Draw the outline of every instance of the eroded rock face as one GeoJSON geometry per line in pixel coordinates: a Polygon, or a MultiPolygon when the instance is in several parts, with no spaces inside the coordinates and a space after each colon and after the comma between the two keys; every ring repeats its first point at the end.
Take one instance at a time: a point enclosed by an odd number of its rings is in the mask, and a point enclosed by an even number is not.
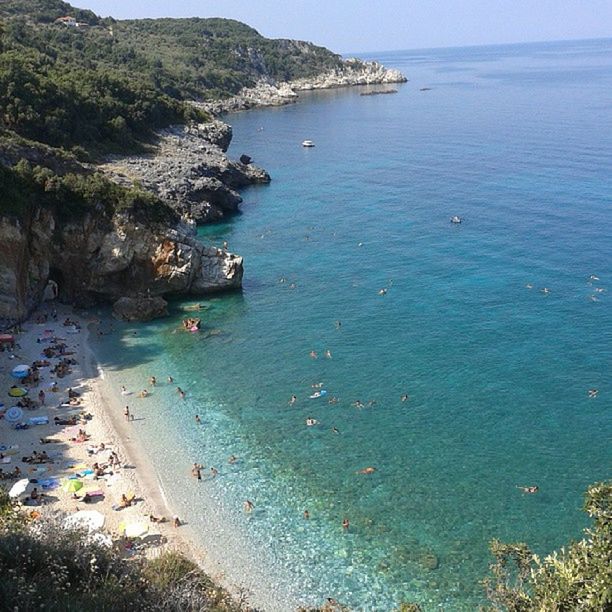
{"type": "Polygon", "coordinates": [[[122,297],[113,304],[113,316],[121,320],[130,321],[147,321],[163,317],[168,315],[167,307],[168,303],[161,297],[122,297]]]}
{"type": "Polygon", "coordinates": [[[231,127],[219,121],[193,126],[179,126],[161,131],[158,147],[154,155],[118,157],[99,167],[114,180],[127,186],[136,181],[155,193],[179,212],[190,217],[199,223],[216,221],[237,211],[242,199],[236,189],[252,184],[270,182],[270,176],[266,171],[254,165],[231,160],[225,153],[231,140],[231,127]]]}
{"type": "Polygon", "coordinates": [[[191,235],[178,229],[156,224],[138,222],[127,215],[116,215],[109,219],[101,215],[87,215],[79,220],[59,225],[50,211],[37,209],[25,222],[18,222],[0,218],[0,321],[9,322],[23,320],[40,301],[49,277],[59,284],[59,300],[81,306],[144,295],[154,298],[169,295],[193,294],[197,295],[241,288],[243,273],[242,258],[224,250],[204,245],[191,235]]]}

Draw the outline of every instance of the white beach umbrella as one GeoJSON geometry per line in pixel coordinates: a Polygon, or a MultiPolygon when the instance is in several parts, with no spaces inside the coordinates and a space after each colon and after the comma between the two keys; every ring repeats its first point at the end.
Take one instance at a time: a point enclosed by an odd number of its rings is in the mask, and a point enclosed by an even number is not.
{"type": "Polygon", "coordinates": [[[18,497],[25,492],[29,484],[29,479],[25,478],[18,481],[12,486],[9,492],[9,497],[14,499],[18,497]]]}
{"type": "Polygon", "coordinates": [[[13,406],[6,411],[4,418],[9,423],[16,423],[20,421],[23,415],[23,412],[21,408],[17,406],[13,406]]]}
{"type": "Polygon", "coordinates": [[[119,526],[119,531],[129,538],[141,537],[147,534],[150,527],[145,523],[137,522],[139,523],[131,523],[127,524],[123,521],[119,526]]]}
{"type": "Polygon", "coordinates": [[[67,517],[64,522],[64,525],[67,529],[72,528],[86,528],[90,531],[96,531],[100,529],[104,526],[106,518],[103,514],[97,511],[80,511],[67,517]]]}

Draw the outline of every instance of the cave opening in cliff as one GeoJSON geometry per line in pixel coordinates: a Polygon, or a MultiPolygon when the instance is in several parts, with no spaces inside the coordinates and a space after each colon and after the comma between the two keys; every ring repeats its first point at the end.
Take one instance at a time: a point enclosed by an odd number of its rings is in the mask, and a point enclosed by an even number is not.
{"type": "Polygon", "coordinates": [[[45,299],[50,299],[57,298],[61,299],[65,285],[64,276],[61,270],[50,266],[48,279],[47,284],[47,288],[45,291],[45,299]],[[50,292],[54,292],[56,296],[49,295],[50,292]]]}

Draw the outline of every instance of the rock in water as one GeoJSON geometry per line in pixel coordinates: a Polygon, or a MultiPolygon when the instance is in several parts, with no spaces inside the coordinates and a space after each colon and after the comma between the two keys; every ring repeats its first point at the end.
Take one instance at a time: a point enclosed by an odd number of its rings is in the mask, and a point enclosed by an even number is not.
{"type": "Polygon", "coordinates": [[[113,305],[113,315],[115,318],[127,321],[146,321],[167,316],[167,301],[161,297],[157,296],[155,297],[123,297],[117,300],[113,305]]]}
{"type": "Polygon", "coordinates": [[[251,163],[252,159],[249,155],[244,154],[242,155],[241,155],[239,159],[242,164],[247,165],[251,163]]]}

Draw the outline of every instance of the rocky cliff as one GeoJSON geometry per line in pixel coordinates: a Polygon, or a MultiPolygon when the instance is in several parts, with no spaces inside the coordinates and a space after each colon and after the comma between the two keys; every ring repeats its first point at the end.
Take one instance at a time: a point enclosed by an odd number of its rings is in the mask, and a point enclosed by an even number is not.
{"type": "Polygon", "coordinates": [[[219,121],[189,126],[176,126],[159,132],[159,142],[154,153],[146,156],[138,155],[113,158],[99,168],[120,184],[129,185],[136,181],[170,205],[180,214],[199,223],[216,221],[231,213],[236,212],[242,199],[236,190],[249,184],[270,182],[270,174],[253,164],[230,160],[225,153],[231,141],[231,127],[219,121]]]}
{"type": "Polygon", "coordinates": [[[277,82],[268,77],[262,77],[254,87],[244,88],[236,95],[227,99],[198,105],[215,115],[244,110],[256,107],[285,105],[297,101],[300,91],[323,89],[361,85],[403,83],[408,80],[399,70],[386,68],[380,63],[373,61],[368,62],[357,59],[347,59],[337,66],[311,77],[297,79],[286,82],[277,82]]]}
{"type": "Polygon", "coordinates": [[[60,223],[53,211],[34,207],[24,219],[0,217],[0,320],[5,323],[23,320],[41,300],[49,278],[58,283],[60,301],[86,306],[101,302],[113,302],[121,298],[142,295],[161,296],[187,294],[200,295],[213,292],[240,288],[243,274],[242,258],[224,250],[206,246],[184,229],[140,221],[129,214],[118,213],[109,218],[100,214],[89,214],[76,222],[60,223]]]}

